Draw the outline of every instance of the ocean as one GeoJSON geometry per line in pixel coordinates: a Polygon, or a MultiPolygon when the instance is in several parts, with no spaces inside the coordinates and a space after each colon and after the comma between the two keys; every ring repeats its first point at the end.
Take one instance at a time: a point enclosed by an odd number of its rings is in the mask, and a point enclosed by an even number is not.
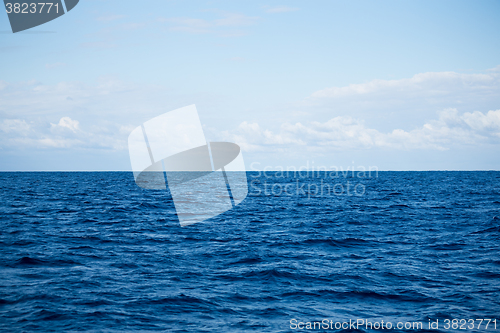
{"type": "Polygon", "coordinates": [[[138,188],[131,172],[0,172],[0,330],[6,332],[268,332],[326,331],[363,332],[386,330],[430,332],[459,331],[500,331],[500,172],[443,172],[375,172],[371,174],[311,172],[306,174],[248,172],[249,195],[239,205],[219,216],[190,226],[180,227],[169,192],[138,188]]]}

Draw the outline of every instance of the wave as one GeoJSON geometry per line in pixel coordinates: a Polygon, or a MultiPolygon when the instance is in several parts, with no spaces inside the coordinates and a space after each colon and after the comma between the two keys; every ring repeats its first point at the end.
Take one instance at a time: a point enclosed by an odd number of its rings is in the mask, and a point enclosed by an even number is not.
{"type": "MultiPolygon", "coordinates": [[[[291,317],[300,320],[366,318],[404,321],[452,318],[493,318],[500,313],[500,305],[495,297],[500,265],[498,255],[500,251],[498,214],[500,179],[495,173],[426,173],[388,172],[371,179],[348,179],[367,185],[365,196],[316,197],[249,196],[236,208],[202,223],[180,228],[173,203],[167,192],[147,191],[136,187],[132,173],[0,173],[0,186],[9,190],[0,191],[0,277],[0,331],[18,332],[45,331],[136,331],[221,332],[248,331],[269,332],[288,331],[291,317]]],[[[274,179],[282,185],[295,184],[294,178],[274,179]]],[[[320,181],[310,176],[311,183],[320,181]]]]}

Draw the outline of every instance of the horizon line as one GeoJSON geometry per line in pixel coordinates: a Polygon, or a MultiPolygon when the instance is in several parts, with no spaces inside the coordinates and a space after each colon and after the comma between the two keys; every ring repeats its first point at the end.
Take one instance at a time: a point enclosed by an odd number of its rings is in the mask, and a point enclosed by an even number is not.
{"type": "MultiPolygon", "coordinates": [[[[250,170],[228,171],[225,172],[281,172],[285,173],[302,172],[340,172],[344,173],[349,172],[500,172],[500,169],[476,169],[472,170],[460,169],[440,169],[418,170],[355,170],[348,169],[344,170],[288,170],[250,170]]],[[[128,172],[133,173],[133,170],[0,170],[0,173],[28,172],[128,172]]],[[[171,172],[200,172],[198,171],[168,171],[171,172]]],[[[150,171],[153,172],[165,172],[163,171],[150,171]]]]}

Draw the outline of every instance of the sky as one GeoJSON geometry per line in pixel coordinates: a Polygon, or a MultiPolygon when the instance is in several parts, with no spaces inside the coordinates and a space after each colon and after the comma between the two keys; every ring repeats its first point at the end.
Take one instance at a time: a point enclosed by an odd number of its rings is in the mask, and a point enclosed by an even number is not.
{"type": "Polygon", "coordinates": [[[0,16],[0,171],[113,170],[131,170],[127,141],[132,129],[159,115],[192,104],[196,105],[207,141],[232,141],[241,147],[247,170],[300,168],[377,168],[381,170],[500,170],[500,1],[263,1],[81,0],[72,11],[50,22],[23,32],[12,34],[6,12],[0,16]]]}

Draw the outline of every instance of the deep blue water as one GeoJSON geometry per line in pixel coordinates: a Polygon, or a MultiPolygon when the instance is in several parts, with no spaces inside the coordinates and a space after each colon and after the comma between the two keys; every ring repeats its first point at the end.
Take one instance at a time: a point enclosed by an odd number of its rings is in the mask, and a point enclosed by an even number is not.
{"type": "Polygon", "coordinates": [[[290,332],[292,318],[302,322],[328,320],[343,322],[360,318],[388,322],[422,321],[425,329],[429,319],[438,320],[442,332],[444,319],[496,318],[500,332],[500,172],[383,172],[364,178],[351,175],[334,178],[324,174],[301,177],[296,175],[264,177],[249,172],[250,195],[234,209],[205,222],[180,228],[171,199],[166,191],[145,190],[136,186],[130,172],[93,173],[55,173],[0,173],[0,330],[7,332],[86,331],[102,332],[141,331],[197,332],[290,332]],[[321,184],[321,180],[346,190],[340,194],[317,194],[307,191],[286,195],[277,193],[285,185],[321,184]],[[352,192],[346,193],[349,180],[352,192]],[[361,184],[355,193],[352,186],[361,184]]]}

